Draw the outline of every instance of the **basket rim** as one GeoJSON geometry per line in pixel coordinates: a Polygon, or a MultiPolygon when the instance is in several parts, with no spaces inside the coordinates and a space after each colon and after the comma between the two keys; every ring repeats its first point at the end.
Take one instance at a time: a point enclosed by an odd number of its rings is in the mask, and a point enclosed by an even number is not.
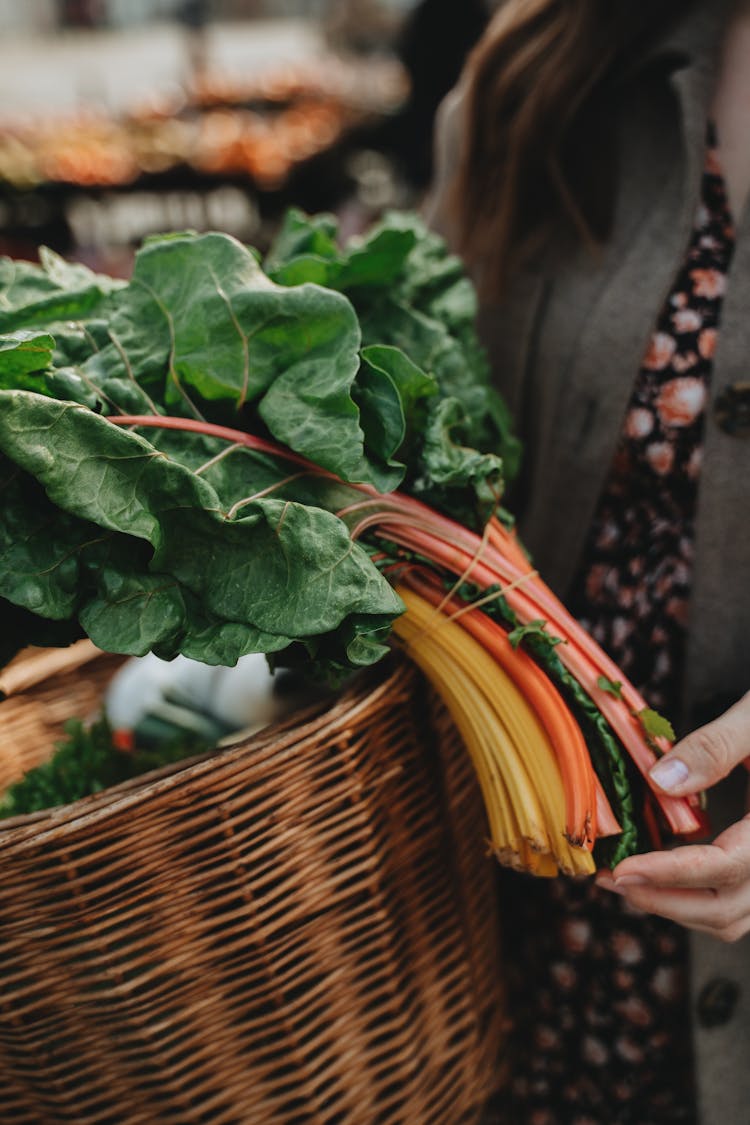
{"type": "Polygon", "coordinates": [[[290,754],[302,752],[313,742],[347,730],[362,710],[373,705],[394,688],[403,697],[405,661],[391,654],[373,667],[357,672],[340,694],[332,694],[245,738],[238,732],[237,741],[224,741],[216,748],[145,773],[70,803],[0,821],[0,855],[10,856],[47,842],[48,838],[58,840],[84,827],[96,825],[152,798],[157,798],[170,789],[186,797],[197,787],[204,775],[218,767],[231,774],[233,766],[241,766],[249,755],[265,755],[270,765],[282,765],[290,754]]]}

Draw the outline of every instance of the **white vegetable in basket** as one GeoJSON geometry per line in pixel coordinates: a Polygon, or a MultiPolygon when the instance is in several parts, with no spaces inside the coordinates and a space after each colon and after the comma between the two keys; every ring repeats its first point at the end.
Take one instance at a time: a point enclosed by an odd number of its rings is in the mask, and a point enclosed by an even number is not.
{"type": "Polygon", "coordinates": [[[263,653],[243,656],[234,667],[214,667],[180,656],[169,662],[149,654],[128,661],[114,676],[105,695],[104,710],[113,730],[116,744],[123,748],[131,747],[136,741],[160,742],[186,732],[214,741],[239,730],[249,734],[288,715],[310,699],[310,688],[287,674],[271,673],[263,653]]]}

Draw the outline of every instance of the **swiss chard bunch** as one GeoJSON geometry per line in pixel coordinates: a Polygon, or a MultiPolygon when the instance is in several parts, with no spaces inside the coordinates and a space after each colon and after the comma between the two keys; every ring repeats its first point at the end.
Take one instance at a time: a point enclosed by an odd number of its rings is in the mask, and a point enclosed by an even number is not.
{"type": "Polygon", "coordinates": [[[359,484],[381,495],[402,487],[475,524],[482,522],[499,497],[503,469],[514,468],[519,452],[474,333],[474,294],[457,261],[415,216],[391,215],[365,239],[339,248],[332,219],[290,213],[263,269],[255,253],[227,235],[186,233],[149,239],[140,251],[128,284],[101,277],[43,250],[39,266],[0,260],[0,602],[6,622],[3,657],[28,643],[67,643],[86,633],[104,650],[129,654],[187,655],[210,663],[233,664],[243,653],[304,647],[307,656],[328,667],[354,668],[377,660],[402,602],[336,513],[362,497],[346,485],[359,484]],[[212,436],[211,423],[266,438],[304,460],[305,465],[212,436]],[[182,418],[194,431],[113,427],[122,415],[182,418]]]}

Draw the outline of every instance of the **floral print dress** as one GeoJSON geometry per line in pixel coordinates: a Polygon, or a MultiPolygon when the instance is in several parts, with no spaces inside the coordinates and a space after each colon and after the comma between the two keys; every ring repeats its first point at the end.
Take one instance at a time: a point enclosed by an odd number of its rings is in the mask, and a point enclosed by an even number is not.
{"type": "Polygon", "coordinates": [[[734,244],[734,234],[711,129],[703,179],[702,199],[689,252],[653,333],[629,405],[614,463],[591,528],[584,559],[567,605],[656,709],[673,716],[679,711],[693,555],[694,520],[701,463],[704,416],[722,302],[734,244]]]}
{"type": "MultiPolygon", "coordinates": [[[[630,910],[622,900],[589,882],[545,881],[503,872],[503,917],[512,921],[505,934],[510,1030],[507,1088],[494,1120],[520,1125],[683,1125],[695,1122],[686,966],[688,934],[674,923],[630,910]]],[[[734,243],[732,224],[715,150],[715,138],[710,128],[701,202],[687,256],[657,322],[633,390],[613,464],[595,514],[569,606],[655,708],[676,715],[683,668],[693,555],[694,518],[701,462],[703,422],[722,300],[734,243]]]]}

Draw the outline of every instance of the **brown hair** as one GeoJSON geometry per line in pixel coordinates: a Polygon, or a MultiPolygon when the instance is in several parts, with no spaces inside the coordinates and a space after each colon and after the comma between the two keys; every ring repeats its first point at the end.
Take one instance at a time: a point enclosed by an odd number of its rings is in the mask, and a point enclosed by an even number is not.
{"type": "Polygon", "coordinates": [[[594,245],[605,240],[612,222],[615,162],[613,116],[618,80],[671,20],[688,7],[683,0],[649,0],[648,4],[627,0],[506,0],[470,57],[464,76],[467,87],[467,131],[450,203],[459,229],[459,249],[471,266],[481,262],[481,285],[492,294],[502,292],[511,271],[545,245],[553,234],[572,234],[576,241],[594,245]]]}

